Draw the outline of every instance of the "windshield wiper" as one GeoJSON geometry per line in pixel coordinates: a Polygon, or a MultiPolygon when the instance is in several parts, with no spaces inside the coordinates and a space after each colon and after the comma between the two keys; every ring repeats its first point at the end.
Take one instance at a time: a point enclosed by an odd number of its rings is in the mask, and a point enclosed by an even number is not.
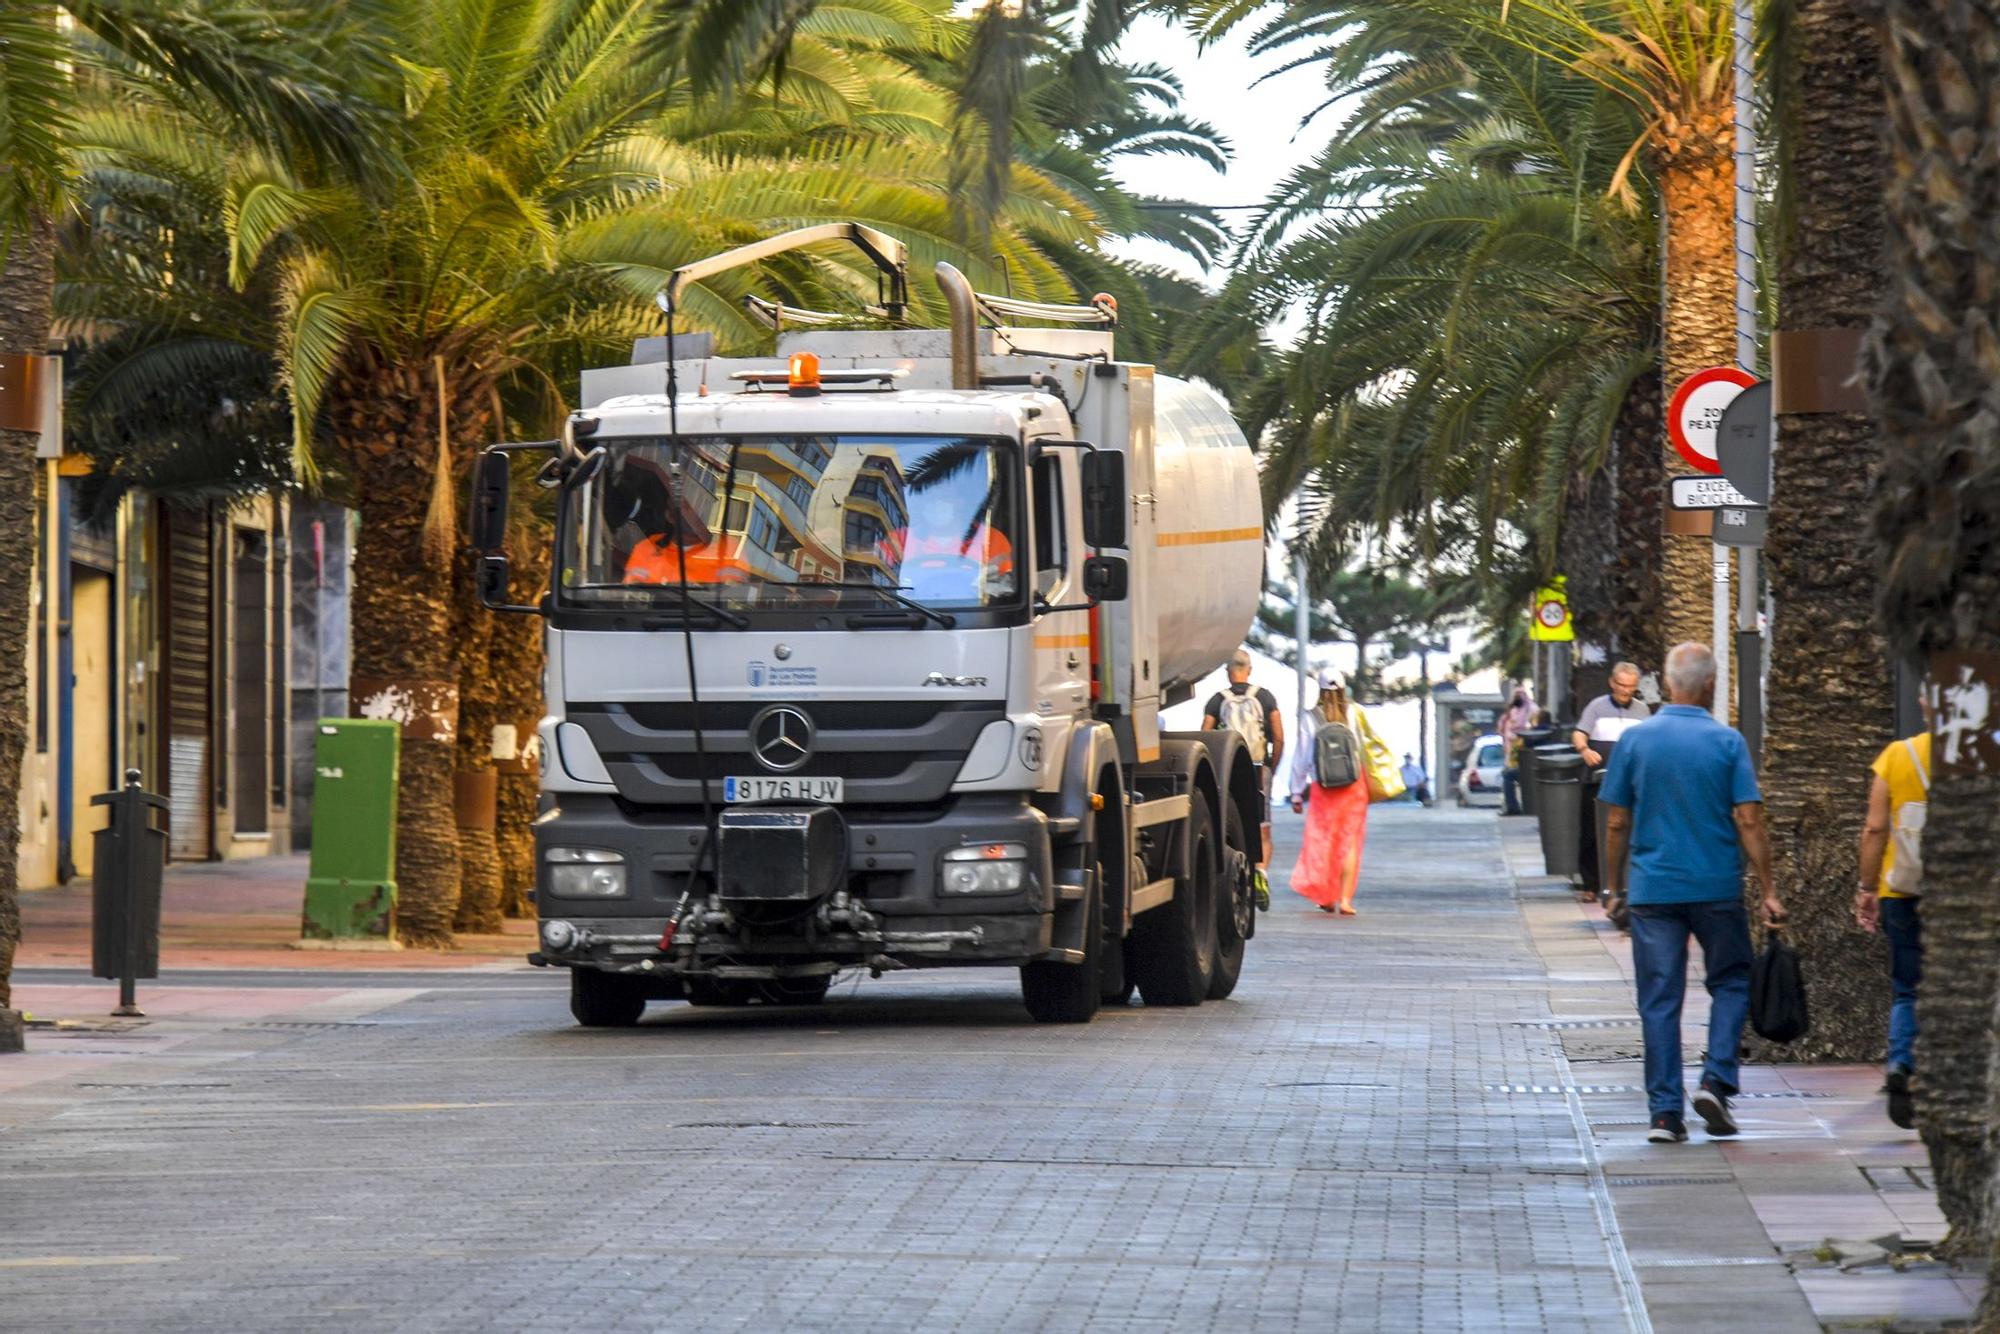
{"type": "Polygon", "coordinates": [[[683,600],[681,604],[685,609],[711,616],[738,629],[747,629],[751,623],[748,617],[690,593],[684,593],[675,585],[659,585],[658,589],[683,600]]]}
{"type": "MultiPolygon", "coordinates": [[[[678,586],[670,584],[635,584],[586,583],[574,586],[583,591],[618,591],[629,592],[642,588],[649,597],[656,594],[665,594],[685,599],[682,605],[693,612],[712,617],[739,629],[747,628],[751,622],[745,616],[691,593],[683,594],[678,586]]],[[[673,624],[658,617],[660,629],[673,624]]]]}
{"type": "Polygon", "coordinates": [[[837,582],[811,585],[816,588],[850,589],[877,593],[930,620],[947,629],[955,627],[956,619],[952,614],[935,609],[904,595],[897,587],[869,582],[837,582]]]}

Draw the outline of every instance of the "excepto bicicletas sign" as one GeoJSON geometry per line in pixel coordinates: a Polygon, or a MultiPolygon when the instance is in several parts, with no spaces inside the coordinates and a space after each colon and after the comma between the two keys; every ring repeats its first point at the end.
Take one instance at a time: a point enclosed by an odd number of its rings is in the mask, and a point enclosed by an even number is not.
{"type": "Polygon", "coordinates": [[[1690,466],[1705,474],[1720,475],[1722,470],[1717,449],[1717,433],[1725,410],[1740,393],[1758,382],[1754,376],[1733,367],[1712,367],[1693,374],[1677,388],[1668,405],[1667,422],[1672,445],[1690,466]]]}

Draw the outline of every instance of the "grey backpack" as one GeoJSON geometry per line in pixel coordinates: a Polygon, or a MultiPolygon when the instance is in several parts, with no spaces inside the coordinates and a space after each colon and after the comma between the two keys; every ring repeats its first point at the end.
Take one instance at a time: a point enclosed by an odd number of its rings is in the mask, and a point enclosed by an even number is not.
{"type": "Polygon", "coordinates": [[[1354,730],[1344,721],[1327,720],[1320,724],[1314,736],[1313,779],[1319,786],[1330,789],[1341,789],[1352,785],[1361,779],[1363,772],[1361,747],[1354,730]]]}

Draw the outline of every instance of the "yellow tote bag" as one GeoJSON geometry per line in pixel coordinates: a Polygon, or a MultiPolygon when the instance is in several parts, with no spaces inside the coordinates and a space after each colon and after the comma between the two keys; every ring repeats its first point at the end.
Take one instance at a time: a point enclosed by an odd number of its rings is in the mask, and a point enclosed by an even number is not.
{"type": "Polygon", "coordinates": [[[1364,712],[1357,705],[1352,711],[1362,746],[1367,783],[1371,802],[1389,801],[1401,797],[1407,789],[1394,754],[1373,730],[1364,712]]]}

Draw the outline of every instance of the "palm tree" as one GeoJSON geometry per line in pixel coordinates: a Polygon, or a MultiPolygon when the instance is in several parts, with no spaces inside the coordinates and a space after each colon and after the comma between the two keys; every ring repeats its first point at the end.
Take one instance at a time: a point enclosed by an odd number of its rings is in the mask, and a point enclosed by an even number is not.
{"type": "MultiPolygon", "coordinates": [[[[315,66],[322,54],[341,50],[358,67],[367,67],[376,56],[352,42],[337,17],[290,5],[214,4],[201,0],[73,0],[59,8],[52,0],[19,0],[0,9],[0,358],[40,357],[49,347],[58,219],[66,205],[73,164],[74,105],[82,87],[124,88],[145,79],[180,107],[334,159],[358,163],[363,127],[315,66]]],[[[13,413],[0,410],[0,628],[0,840],[0,847],[17,845],[20,772],[26,727],[25,658],[35,523],[35,432],[21,429],[13,413]]],[[[0,858],[0,1017],[9,1014],[11,965],[19,936],[17,867],[12,857],[0,858]]]]}
{"type": "MultiPolygon", "coordinates": [[[[1657,186],[1664,220],[1663,357],[1668,390],[1701,368],[1734,363],[1732,113],[1731,95],[1732,7],[1723,0],[1696,0],[1667,4],[1644,0],[1410,0],[1393,7],[1358,0],[1298,0],[1280,7],[1265,29],[1341,47],[1381,23],[1398,32],[1425,31],[1434,43],[1473,37],[1503,41],[1591,82],[1633,108],[1637,130],[1612,173],[1611,186],[1621,187],[1642,158],[1657,186]]],[[[1711,571],[1706,544],[1676,537],[1665,545],[1664,642],[1710,637],[1711,571]]],[[[1267,8],[1247,0],[1192,0],[1189,7],[1214,33],[1267,8]]],[[[1662,442],[1663,463],[1676,471],[1683,466],[1662,442]]]]}
{"type": "MultiPolygon", "coordinates": [[[[63,69],[66,47],[57,34],[55,5],[30,3],[0,12],[0,40],[8,54],[0,69],[0,106],[5,106],[4,183],[0,183],[0,236],[6,246],[0,268],[0,359],[43,355],[48,349],[54,253],[53,212],[60,195],[63,162],[59,137],[67,84],[63,69]]],[[[37,433],[21,427],[15,405],[0,400],[0,468],[0,572],[0,625],[10,626],[0,658],[0,848],[19,845],[19,791],[23,754],[28,736],[25,639],[31,613],[31,570],[35,567],[37,433]]],[[[20,935],[17,870],[13,856],[0,857],[0,1051],[19,1048],[20,1019],[11,1009],[10,972],[20,935]]]]}
{"type": "MultiPolygon", "coordinates": [[[[1569,569],[1592,636],[1616,652],[1636,652],[1653,633],[1658,591],[1648,583],[1658,540],[1659,423],[1651,233],[1643,220],[1648,179],[1617,174],[1634,123],[1624,107],[1586,82],[1499,41],[1399,22],[1392,17],[1325,54],[1331,95],[1351,102],[1349,124],[1320,155],[1294,172],[1252,226],[1247,253],[1222,300],[1196,327],[1194,347],[1296,305],[1312,318],[1304,337],[1247,396],[1247,415],[1270,428],[1265,473],[1268,507],[1301,488],[1304,517],[1330,532],[1402,529],[1420,558],[1513,577],[1522,536],[1543,574],[1559,554],[1590,553],[1569,569]],[[1598,508],[1582,524],[1568,511],[1589,485],[1598,508]]],[[[1265,30],[1274,51],[1315,39],[1303,25],[1265,30]]]]}
{"type": "MultiPolygon", "coordinates": [[[[1868,340],[1871,397],[1884,445],[1874,528],[1883,551],[1879,606],[1889,643],[1931,666],[1932,688],[1944,709],[1924,843],[1924,927],[1929,956],[1919,1004],[1922,1117],[1941,1199],[1960,1249],[1990,1237],[1994,1082],[1990,1076],[2000,944],[1994,868],[2000,861],[2000,768],[1978,738],[1994,724],[1991,700],[2000,697],[2000,526],[2000,449],[1989,404],[1994,375],[1991,303],[1982,285],[1995,266],[1991,216],[1997,178],[1989,161],[1960,147],[1985,140],[1980,97],[1963,94],[2000,78],[2000,32],[1983,8],[1889,1],[1884,7],[1883,79],[1888,101],[1888,174],[1881,194],[1888,218],[1887,291],[1868,340]],[[1987,683],[1984,726],[1968,729],[1980,697],[1962,689],[1961,664],[1987,683]]],[[[1983,1328],[1998,1319],[1990,1286],[1983,1328]]]]}
{"type": "MultiPolygon", "coordinates": [[[[1780,608],[1771,626],[1764,787],[1783,893],[1792,913],[1788,936],[1814,981],[1812,1033],[1783,1052],[1787,1058],[1858,1061],[1881,1057],[1888,978],[1881,943],[1852,929],[1850,908],[1870,763],[1893,734],[1894,689],[1888,652],[1875,620],[1873,550],[1856,536],[1866,525],[1879,436],[1864,404],[1807,403],[1801,386],[1785,383],[1788,412],[1778,417],[1769,548],[1770,585],[1780,608]]],[[[1791,14],[1789,85],[1779,99],[1785,223],[1776,229],[1779,340],[1793,331],[1861,330],[1879,307],[1886,280],[1881,259],[1886,176],[1880,141],[1882,74],[1873,18],[1850,4],[1803,0],[1791,14]]],[[[1948,976],[1956,941],[1932,937],[1948,976]]]]}

